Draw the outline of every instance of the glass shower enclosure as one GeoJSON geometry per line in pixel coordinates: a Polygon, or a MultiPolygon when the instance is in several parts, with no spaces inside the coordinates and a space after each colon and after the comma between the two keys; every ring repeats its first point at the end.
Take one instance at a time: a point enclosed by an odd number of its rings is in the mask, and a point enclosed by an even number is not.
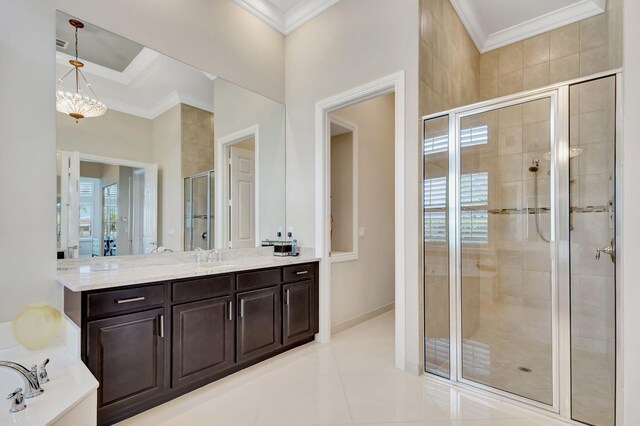
{"type": "Polygon", "coordinates": [[[214,211],[214,180],[215,176],[214,171],[208,171],[190,176],[184,179],[184,249],[188,251],[197,249],[208,250],[213,249],[214,211]]]}
{"type": "Polygon", "coordinates": [[[436,114],[423,118],[423,269],[425,304],[425,372],[522,402],[586,424],[608,426],[615,425],[616,369],[616,156],[616,96],[620,75],[606,74],[436,114]]]}

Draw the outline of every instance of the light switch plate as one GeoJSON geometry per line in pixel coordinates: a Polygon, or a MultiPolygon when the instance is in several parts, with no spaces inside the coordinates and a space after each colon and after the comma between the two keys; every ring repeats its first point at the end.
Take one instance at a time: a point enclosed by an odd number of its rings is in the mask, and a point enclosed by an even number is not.
{"type": "Polygon", "coordinates": [[[359,227],[359,237],[361,237],[361,238],[366,236],[365,228],[363,227],[359,227]]]}

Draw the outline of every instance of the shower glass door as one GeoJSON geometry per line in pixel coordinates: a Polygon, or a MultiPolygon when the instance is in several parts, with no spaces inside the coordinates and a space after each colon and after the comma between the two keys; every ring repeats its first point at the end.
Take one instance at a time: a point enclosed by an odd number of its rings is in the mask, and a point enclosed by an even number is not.
{"type": "Polygon", "coordinates": [[[613,426],[615,417],[616,330],[615,239],[616,230],[615,197],[616,184],[615,167],[616,78],[612,76],[570,86],[570,194],[571,306],[571,362],[572,418],[585,423],[601,426],[613,426]]]}
{"type": "Polygon", "coordinates": [[[539,95],[521,103],[509,103],[501,107],[460,114],[456,147],[459,152],[459,173],[456,184],[458,204],[456,212],[459,272],[458,282],[459,296],[458,360],[460,364],[459,379],[475,385],[509,393],[546,406],[554,406],[554,356],[555,336],[552,247],[555,231],[551,219],[554,213],[552,179],[555,173],[552,160],[553,142],[552,122],[555,94],[539,95]]]}

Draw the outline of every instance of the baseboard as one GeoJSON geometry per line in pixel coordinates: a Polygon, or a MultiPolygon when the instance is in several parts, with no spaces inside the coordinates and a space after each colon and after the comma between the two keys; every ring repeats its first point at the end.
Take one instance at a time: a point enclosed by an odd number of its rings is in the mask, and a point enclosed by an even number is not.
{"type": "Polygon", "coordinates": [[[394,309],[394,302],[390,303],[375,309],[353,318],[343,322],[339,324],[333,325],[331,331],[332,335],[333,335],[359,324],[374,318],[378,316],[394,309]]]}

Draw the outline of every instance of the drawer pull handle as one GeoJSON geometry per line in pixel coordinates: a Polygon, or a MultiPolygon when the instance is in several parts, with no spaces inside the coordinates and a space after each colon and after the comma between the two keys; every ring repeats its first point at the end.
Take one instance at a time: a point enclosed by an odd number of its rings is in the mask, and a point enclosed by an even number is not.
{"type": "Polygon", "coordinates": [[[244,299],[241,299],[240,302],[239,316],[242,318],[244,317],[244,299]]]}
{"type": "Polygon", "coordinates": [[[286,305],[288,306],[290,303],[290,289],[287,289],[286,292],[286,305]]]}
{"type": "Polygon", "coordinates": [[[228,320],[230,320],[230,322],[233,318],[233,304],[230,300],[228,303],[228,320]]]}
{"type": "Polygon", "coordinates": [[[134,297],[126,299],[117,299],[116,302],[118,304],[132,303],[133,302],[141,301],[145,300],[145,297],[141,296],[142,297],[134,297]]]}
{"type": "Polygon", "coordinates": [[[163,338],[164,338],[164,315],[160,315],[160,326],[159,324],[160,330],[160,337],[163,338]]]}
{"type": "Polygon", "coordinates": [[[308,273],[308,272],[309,271],[306,270],[302,271],[296,272],[296,275],[304,275],[308,273]]]}

